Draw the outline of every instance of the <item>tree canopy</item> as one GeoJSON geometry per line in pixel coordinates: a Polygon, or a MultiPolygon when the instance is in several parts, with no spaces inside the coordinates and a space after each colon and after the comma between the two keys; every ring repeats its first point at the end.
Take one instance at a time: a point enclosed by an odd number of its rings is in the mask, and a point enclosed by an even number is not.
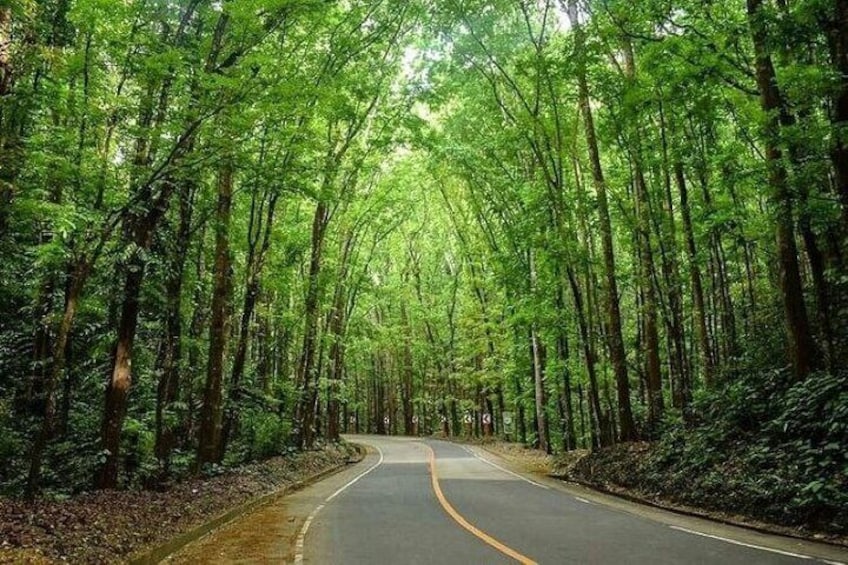
{"type": "MultiPolygon", "coordinates": [[[[845,392],[848,328],[848,0],[643,1],[603,0],[178,0],[19,0],[0,4],[0,477],[0,492],[33,495],[155,483],[333,440],[346,432],[504,436],[552,453],[666,439],[681,431],[728,423],[728,430],[761,433],[749,406],[775,394],[791,401],[785,434],[811,441],[797,449],[846,444],[845,392]],[[792,431],[792,422],[816,421],[815,430],[792,431]]],[[[804,481],[835,484],[845,450],[802,463],[804,481]]]]}

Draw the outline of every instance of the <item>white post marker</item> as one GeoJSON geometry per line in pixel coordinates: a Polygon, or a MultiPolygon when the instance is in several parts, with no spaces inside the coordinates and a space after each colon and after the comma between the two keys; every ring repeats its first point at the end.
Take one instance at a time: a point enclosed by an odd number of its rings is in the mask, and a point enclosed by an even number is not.
{"type": "Polygon", "coordinates": [[[502,433],[503,433],[509,436],[513,430],[513,414],[510,412],[503,412],[502,414],[503,428],[502,433]]]}

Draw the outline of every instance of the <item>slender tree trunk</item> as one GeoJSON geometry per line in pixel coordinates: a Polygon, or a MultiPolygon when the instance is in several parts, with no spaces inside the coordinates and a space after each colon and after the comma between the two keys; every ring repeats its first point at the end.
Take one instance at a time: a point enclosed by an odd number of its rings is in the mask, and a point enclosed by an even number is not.
{"type": "Polygon", "coordinates": [[[848,236],[848,0],[834,0],[831,12],[824,8],[827,13],[825,28],[833,66],[841,80],[838,88],[834,90],[831,122],[833,130],[833,147],[831,153],[831,158],[835,174],[835,182],[836,190],[842,204],[843,226],[844,233],[848,236]]]}
{"type": "Polygon", "coordinates": [[[590,399],[590,433],[592,440],[592,446],[596,448],[603,447],[599,424],[602,414],[599,400],[597,370],[597,362],[595,350],[592,342],[584,308],[581,288],[573,269],[569,268],[567,272],[574,302],[574,306],[577,318],[580,340],[583,348],[584,360],[589,379],[589,385],[591,390],[590,399]]]}
{"type": "Polygon", "coordinates": [[[568,365],[570,360],[570,351],[567,334],[561,330],[557,340],[557,354],[559,359],[562,364],[562,385],[559,406],[560,404],[562,422],[561,431],[563,437],[562,444],[565,451],[574,451],[577,447],[577,440],[575,432],[572,393],[572,376],[568,365]]]}
{"type": "Polygon", "coordinates": [[[689,266],[689,272],[692,289],[692,298],[694,310],[694,319],[695,331],[697,338],[704,384],[708,389],[713,386],[714,378],[713,374],[714,368],[713,357],[710,345],[710,340],[707,328],[705,303],[701,272],[698,259],[691,214],[688,190],[682,161],[676,160],[674,165],[676,182],[680,197],[680,207],[683,224],[685,244],[689,266]]]}
{"type": "MultiPolygon", "coordinates": [[[[346,311],[347,294],[345,290],[346,283],[341,274],[336,289],[331,315],[330,328],[331,343],[329,356],[330,370],[328,392],[328,429],[327,440],[334,441],[339,441],[340,417],[340,398],[345,370],[345,343],[346,311]]],[[[342,268],[342,273],[346,269],[342,268]]]]}
{"type": "Polygon", "coordinates": [[[413,417],[414,415],[413,398],[414,394],[414,371],[411,344],[411,329],[409,325],[408,313],[405,305],[401,303],[400,308],[401,312],[402,330],[405,334],[403,337],[403,356],[401,397],[404,420],[404,434],[408,436],[414,435],[413,417]]]}
{"type": "Polygon", "coordinates": [[[155,444],[154,451],[166,476],[169,470],[170,455],[175,445],[174,426],[168,421],[167,412],[178,397],[180,385],[180,363],[182,355],[182,295],[185,266],[188,254],[192,215],[194,186],[190,181],[184,181],[180,193],[179,221],[171,254],[168,277],[166,284],[166,309],[164,329],[165,334],[162,341],[160,359],[158,364],[160,375],[157,391],[157,398],[155,420],[155,444]]]}
{"type": "MultiPolygon", "coordinates": [[[[136,248],[125,267],[124,293],[121,306],[116,345],[114,350],[111,373],[106,390],[101,436],[102,446],[107,457],[96,478],[96,486],[101,489],[117,488],[120,453],[120,437],[127,409],[128,395],[132,380],[132,354],[140,310],[141,285],[144,279],[146,268],[145,254],[151,247],[154,231],[164,215],[175,185],[169,178],[162,183],[160,193],[156,198],[152,198],[152,188],[149,184],[140,188],[141,201],[149,203],[151,209],[139,215],[131,214],[125,222],[126,239],[136,248]]],[[[147,156],[146,144],[140,139],[137,162],[146,162],[147,156]]]]}
{"type": "Polygon", "coordinates": [[[188,357],[188,365],[189,369],[184,384],[185,401],[188,408],[181,439],[184,446],[193,437],[195,437],[196,417],[196,381],[195,374],[201,365],[201,350],[200,343],[207,320],[207,305],[205,301],[206,293],[204,280],[206,273],[206,260],[205,255],[206,231],[205,224],[201,227],[198,239],[197,252],[195,260],[195,275],[196,281],[192,299],[194,307],[188,331],[189,344],[188,357]]]}
{"type": "Polygon", "coordinates": [[[667,308],[666,325],[668,329],[669,350],[673,404],[687,416],[691,399],[691,388],[690,381],[691,365],[688,361],[682,298],[682,280],[678,259],[679,255],[672,184],[666,119],[663,107],[661,103],[659,108],[662,151],[664,197],[662,211],[662,221],[656,228],[661,255],[663,276],[665,280],[667,291],[667,308]]]}
{"type": "Polygon", "coordinates": [[[550,440],[546,410],[545,372],[543,346],[540,341],[535,327],[531,329],[531,339],[535,402],[535,417],[537,424],[537,428],[539,449],[547,453],[551,453],[550,440]]]}
{"type": "Polygon", "coordinates": [[[586,421],[583,388],[582,383],[578,382],[577,388],[579,415],[580,431],[581,443],[585,449],[586,446],[586,421]]]}
{"type": "Polygon", "coordinates": [[[13,15],[11,5],[7,3],[0,7],[0,98],[3,102],[0,106],[0,239],[4,238],[8,229],[8,222],[15,191],[15,185],[23,157],[22,145],[16,121],[23,118],[23,112],[13,104],[14,92],[13,88],[15,73],[13,55],[13,15]]]}
{"type": "Polygon", "coordinates": [[[372,411],[375,430],[377,435],[387,435],[389,430],[386,425],[385,420],[385,391],[383,386],[383,382],[385,378],[384,366],[382,356],[382,352],[376,352],[372,354],[374,389],[374,406],[372,411]]]}
{"type": "Polygon", "coordinates": [[[640,271],[643,294],[643,314],[645,346],[645,370],[648,399],[648,430],[651,435],[655,435],[663,412],[663,398],[657,315],[657,296],[654,282],[654,263],[650,240],[649,207],[648,193],[644,177],[641,170],[641,165],[637,163],[635,168],[636,184],[636,208],[639,227],[639,251],[640,271]]]}
{"type": "MultiPolygon", "coordinates": [[[[634,196],[637,227],[636,246],[640,269],[640,281],[643,299],[642,310],[644,333],[645,372],[648,398],[648,431],[651,436],[656,435],[658,425],[663,413],[663,398],[661,368],[659,349],[657,288],[654,282],[655,270],[654,255],[651,238],[651,201],[643,169],[641,150],[641,133],[640,120],[637,112],[629,136],[634,185],[634,196]]],[[[630,87],[635,86],[636,75],[635,58],[630,38],[624,38],[625,78],[630,87]]]]}
{"type": "Polygon", "coordinates": [[[789,355],[795,376],[799,379],[805,379],[817,364],[817,354],[810,328],[801,280],[794,226],[792,198],[789,189],[782,153],[777,142],[779,134],[779,113],[783,107],[782,94],[779,88],[771,56],[767,48],[768,41],[763,20],[762,0],[747,0],[747,9],[756,57],[756,77],[761,96],[761,106],[768,119],[768,126],[765,139],[767,164],[769,171],[770,196],[774,208],[781,291],[787,332],[789,339],[789,355]]]}
{"type": "Polygon", "coordinates": [[[13,72],[12,57],[12,13],[11,6],[6,5],[0,8],[0,98],[4,98],[10,93],[11,89],[13,72]]]}
{"type": "Polygon", "coordinates": [[[271,299],[266,295],[262,295],[260,302],[260,306],[257,313],[257,334],[256,338],[259,345],[259,349],[256,374],[256,387],[267,395],[271,390],[276,341],[276,337],[271,327],[270,312],[273,305],[271,299]]]}
{"type": "Polygon", "coordinates": [[[23,404],[27,409],[21,413],[34,414],[43,413],[43,405],[41,401],[43,397],[44,385],[48,377],[50,362],[50,352],[51,329],[50,316],[53,309],[53,297],[55,282],[52,276],[41,283],[36,300],[33,318],[33,337],[31,370],[23,396],[23,404]]]}
{"type": "MultiPolygon", "coordinates": [[[[556,344],[557,357],[562,365],[562,381],[559,404],[561,409],[563,444],[565,450],[570,451],[576,449],[576,438],[575,434],[572,395],[572,377],[569,365],[570,357],[570,350],[567,333],[563,326],[558,329],[556,344]]],[[[559,323],[564,324],[565,309],[564,288],[563,290],[564,281],[558,267],[557,277],[556,306],[558,314],[562,321],[559,323]]]]}
{"type": "MultiPolygon", "coordinates": [[[[513,380],[514,394],[514,401],[517,413],[516,416],[516,430],[519,441],[523,444],[527,444],[526,416],[523,398],[524,393],[521,379],[518,374],[514,374],[513,380]]],[[[516,330],[515,340],[520,343],[522,341],[516,330]]]]}
{"type": "Polygon", "coordinates": [[[224,456],[220,450],[223,421],[223,378],[225,367],[225,354],[230,331],[230,305],[232,297],[232,269],[229,240],[234,177],[233,162],[226,160],[218,174],[218,199],[216,217],[216,237],[213,296],[211,310],[209,351],[206,380],[202,405],[196,462],[196,470],[200,470],[204,464],[220,462],[224,456]]]}
{"type": "Polygon", "coordinates": [[[615,258],[606,182],[601,164],[600,155],[591,108],[586,69],[585,36],[578,15],[578,6],[576,0],[568,0],[567,10],[575,38],[578,66],[577,79],[580,110],[584,120],[584,132],[588,148],[593,178],[598,198],[598,210],[605,267],[609,349],[616,379],[621,440],[625,442],[637,440],[637,435],[631,409],[630,388],[623,339],[618,287],[615,268],[615,258]]]}
{"type": "MultiPolygon", "coordinates": [[[[530,356],[534,388],[535,411],[534,416],[535,430],[537,434],[538,448],[547,453],[550,452],[549,432],[546,409],[545,370],[545,358],[544,347],[539,338],[535,320],[530,326],[530,356]]],[[[537,284],[536,258],[532,249],[528,254],[529,276],[529,291],[535,295],[537,284]]]]}
{"type": "Polygon", "coordinates": [[[267,253],[270,246],[278,195],[272,194],[269,198],[266,217],[263,219],[261,212],[257,213],[256,206],[256,194],[254,194],[248,233],[248,249],[246,269],[246,279],[244,299],[240,324],[230,381],[229,405],[223,426],[221,451],[224,452],[238,424],[242,380],[245,369],[250,338],[250,328],[260,291],[260,281],[267,253]]]}
{"type": "Polygon", "coordinates": [[[66,354],[71,331],[88,271],[88,263],[82,262],[77,264],[71,275],[66,291],[64,311],[62,318],[58,326],[52,352],[52,363],[43,386],[44,390],[44,410],[40,430],[34,442],[30,454],[30,465],[26,489],[27,498],[35,498],[40,492],[43,455],[48,443],[53,436],[55,428],[56,406],[56,389],[65,372],[66,354]]]}
{"type": "Polygon", "coordinates": [[[317,397],[318,376],[315,367],[315,363],[318,335],[318,322],[320,302],[319,279],[321,268],[326,227],[329,220],[329,210],[325,202],[320,201],[316,207],[312,227],[312,247],[304,315],[305,321],[303,346],[298,371],[299,392],[300,396],[295,415],[295,437],[299,448],[311,447],[315,433],[313,428],[315,416],[314,409],[317,397]]]}

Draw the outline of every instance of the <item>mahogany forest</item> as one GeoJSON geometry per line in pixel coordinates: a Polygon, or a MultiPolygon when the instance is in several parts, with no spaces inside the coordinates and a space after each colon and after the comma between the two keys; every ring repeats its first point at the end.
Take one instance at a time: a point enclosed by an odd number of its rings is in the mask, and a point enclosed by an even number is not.
{"type": "Polygon", "coordinates": [[[347,433],[498,438],[564,457],[577,451],[600,470],[667,491],[685,491],[694,505],[725,499],[779,522],[818,522],[827,530],[848,529],[848,0],[2,0],[0,18],[0,494],[11,499],[60,499],[95,489],[151,489],[275,456],[319,449],[347,433]]]}

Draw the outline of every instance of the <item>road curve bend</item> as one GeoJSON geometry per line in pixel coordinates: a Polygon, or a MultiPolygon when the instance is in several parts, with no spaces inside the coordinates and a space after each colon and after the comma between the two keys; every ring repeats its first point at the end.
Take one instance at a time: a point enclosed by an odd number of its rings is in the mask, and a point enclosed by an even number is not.
{"type": "Polygon", "coordinates": [[[294,562],[312,564],[376,564],[387,563],[457,565],[482,563],[619,564],[654,564],[779,565],[805,563],[839,563],[848,561],[848,554],[839,548],[755,532],[631,504],[539,478],[524,476],[479,450],[442,441],[372,436],[350,436],[348,440],[369,446],[373,451],[357,469],[358,473],[318,503],[301,526],[295,543],[294,562]]]}

